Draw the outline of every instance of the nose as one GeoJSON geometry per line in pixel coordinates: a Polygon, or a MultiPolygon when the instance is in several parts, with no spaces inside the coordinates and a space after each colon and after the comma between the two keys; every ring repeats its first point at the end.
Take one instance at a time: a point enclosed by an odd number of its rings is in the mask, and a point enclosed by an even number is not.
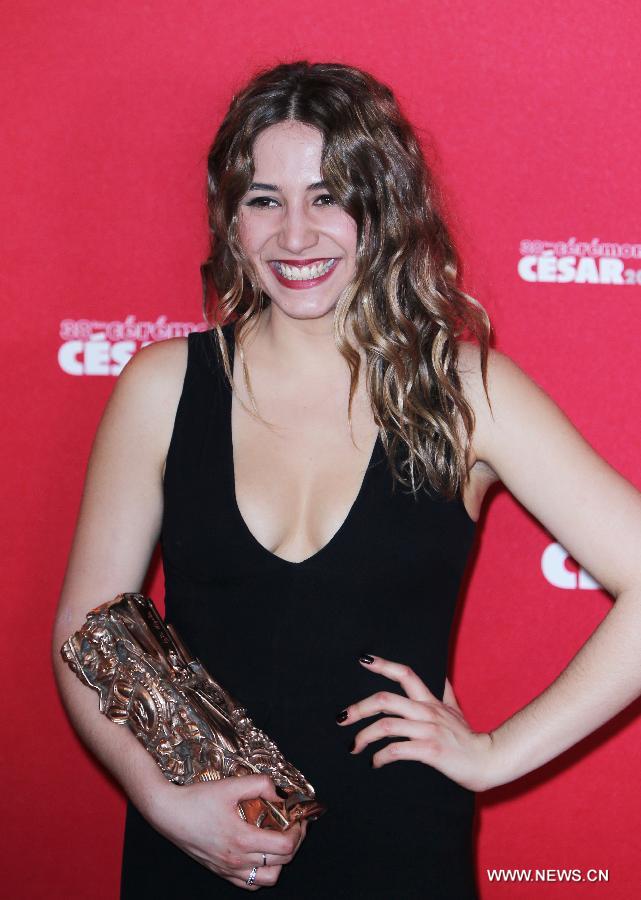
{"type": "Polygon", "coordinates": [[[290,205],[285,208],[278,237],[278,244],[281,249],[292,254],[299,254],[314,246],[318,241],[318,234],[304,207],[297,205],[290,205]]]}

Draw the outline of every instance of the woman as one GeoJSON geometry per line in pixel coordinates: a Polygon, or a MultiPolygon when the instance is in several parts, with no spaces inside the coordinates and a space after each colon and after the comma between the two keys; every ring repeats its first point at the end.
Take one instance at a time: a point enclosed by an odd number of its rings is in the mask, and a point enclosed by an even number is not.
{"type": "Polygon", "coordinates": [[[641,495],[590,448],[554,403],[508,357],[488,349],[489,323],[481,307],[456,287],[457,262],[418,143],[389,89],[356,68],[295,62],[260,74],[234,99],[208,156],[211,252],[203,271],[206,291],[213,281],[223,326],[145,347],[123,370],[97,432],[54,634],[56,670],[64,702],[81,737],[120,782],[129,798],[121,896],[226,895],[271,885],[281,897],[475,897],[471,839],[475,792],[511,781],[552,759],[625,707],[641,692],[641,576],[636,551],[641,539],[641,495]],[[131,734],[98,716],[95,699],[58,660],[59,646],[92,607],[126,590],[139,591],[159,536],[166,579],[166,614],[192,650],[311,781],[328,813],[285,834],[258,830],[239,820],[235,804],[244,797],[276,797],[269,778],[253,776],[185,787],[170,785],[131,734]],[[489,734],[472,731],[446,677],[448,632],[484,494],[499,479],[618,600],[613,609],[559,678],[547,690],[489,734]]]}

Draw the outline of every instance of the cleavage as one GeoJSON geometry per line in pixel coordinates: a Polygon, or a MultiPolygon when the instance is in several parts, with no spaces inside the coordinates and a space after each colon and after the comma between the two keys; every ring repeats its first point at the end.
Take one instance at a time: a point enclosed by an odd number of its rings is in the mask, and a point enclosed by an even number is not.
{"type": "Polygon", "coordinates": [[[346,527],[363,488],[366,471],[371,460],[378,432],[374,423],[354,416],[354,436],[357,446],[352,445],[345,412],[345,424],[338,424],[335,418],[319,417],[312,405],[308,412],[299,410],[286,425],[274,430],[255,420],[232,398],[231,417],[234,488],[237,508],[245,526],[255,541],[271,554],[290,562],[301,562],[321,552],[346,527]]]}

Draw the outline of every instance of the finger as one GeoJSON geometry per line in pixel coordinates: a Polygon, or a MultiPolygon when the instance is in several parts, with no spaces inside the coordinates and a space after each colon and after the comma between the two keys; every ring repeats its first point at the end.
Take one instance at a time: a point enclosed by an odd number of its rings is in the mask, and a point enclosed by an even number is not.
{"type": "Polygon", "coordinates": [[[449,706],[453,707],[459,713],[463,714],[455,696],[452,686],[448,678],[446,676],[443,697],[443,702],[449,706]]]}
{"type": "Polygon", "coordinates": [[[374,660],[370,663],[363,662],[364,656],[359,659],[362,665],[383,676],[398,682],[403,688],[409,698],[419,701],[433,700],[437,699],[414,671],[407,665],[385,659],[381,657],[368,655],[374,660]]]}
{"type": "Polygon", "coordinates": [[[229,779],[224,779],[220,784],[225,785],[232,794],[236,802],[245,799],[253,799],[259,796],[269,800],[279,800],[273,780],[267,775],[257,775],[251,774],[235,776],[235,780],[229,779]]]}
{"type": "Polygon", "coordinates": [[[341,714],[342,718],[337,718],[338,724],[347,725],[381,712],[405,717],[418,720],[425,717],[424,703],[409,698],[392,692],[381,691],[347,707],[341,714]]]}
{"type": "Polygon", "coordinates": [[[265,868],[281,866],[291,862],[295,854],[281,855],[259,852],[256,852],[242,855],[242,864],[237,867],[243,869],[255,866],[259,868],[265,868]],[[265,864],[264,859],[267,860],[265,864]]]}
{"type": "Polygon", "coordinates": [[[437,737],[419,740],[408,740],[391,743],[374,754],[372,758],[372,768],[376,769],[393,762],[401,760],[414,760],[433,766],[438,759],[441,745],[437,737]]]}
{"type": "Polygon", "coordinates": [[[365,749],[369,744],[386,737],[405,737],[411,739],[422,739],[431,737],[434,730],[439,727],[436,723],[425,721],[418,721],[395,717],[380,719],[363,729],[355,736],[353,749],[349,752],[356,754],[365,749]]]}
{"type": "Polygon", "coordinates": [[[263,867],[256,866],[256,873],[251,886],[247,885],[247,881],[253,871],[254,866],[238,872],[238,876],[243,879],[245,887],[262,887],[275,885],[278,880],[282,869],[282,864],[277,866],[263,867]]]}
{"type": "Polygon", "coordinates": [[[283,854],[268,853],[264,848],[257,852],[246,853],[242,859],[242,866],[251,866],[255,865],[260,867],[269,866],[274,866],[286,864],[292,861],[305,835],[299,823],[297,823],[286,833],[295,835],[295,842],[290,852],[283,854]]]}
{"type": "Polygon", "coordinates": [[[240,868],[227,873],[223,872],[223,876],[228,880],[237,886],[247,890],[256,890],[262,887],[272,886],[276,884],[283,866],[279,865],[265,868],[256,866],[256,873],[251,885],[247,884],[254,867],[252,866],[240,868]]]}
{"type": "Polygon", "coordinates": [[[239,842],[242,849],[253,856],[258,853],[262,866],[262,853],[282,858],[294,856],[298,846],[300,835],[300,829],[297,824],[286,831],[282,832],[269,828],[260,829],[246,823],[241,824],[241,832],[239,842]]]}
{"type": "Polygon", "coordinates": [[[248,886],[245,881],[236,877],[232,876],[227,876],[226,880],[238,887],[248,891],[253,891],[258,890],[262,887],[260,885],[256,885],[248,886]]]}
{"type": "MultiPolygon", "coordinates": [[[[295,851],[298,835],[295,827],[285,832],[281,832],[275,829],[261,829],[242,821],[238,823],[240,830],[239,843],[242,850],[253,853],[262,852],[285,856],[291,855],[295,851]]],[[[274,783],[270,777],[265,775],[248,775],[227,780],[231,785],[230,790],[231,798],[235,804],[241,799],[254,799],[258,797],[272,801],[276,803],[281,802],[276,792],[274,783]]]]}
{"type": "Polygon", "coordinates": [[[295,851],[297,853],[301,845],[306,838],[308,825],[308,821],[309,820],[305,819],[301,821],[301,832],[295,851]]]}

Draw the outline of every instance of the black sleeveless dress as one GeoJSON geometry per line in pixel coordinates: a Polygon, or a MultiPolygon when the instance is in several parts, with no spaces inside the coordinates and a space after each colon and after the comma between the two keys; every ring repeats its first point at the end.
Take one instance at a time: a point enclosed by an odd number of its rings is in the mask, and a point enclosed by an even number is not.
{"type": "MultiPolygon", "coordinates": [[[[370,757],[393,738],[378,741],[353,757],[348,751],[355,734],[376,719],[338,726],[334,718],[341,709],[382,689],[404,694],[399,684],[370,671],[356,660],[367,652],[410,665],[439,699],[443,697],[451,622],[475,527],[460,499],[449,501],[424,491],[416,500],[398,484],[394,492],[382,443],[378,437],[360,491],[344,523],[325,547],[299,564],[277,557],[257,542],[242,519],[235,500],[231,430],[231,393],[225,379],[213,330],[188,336],[188,364],[166,463],[161,544],[166,585],[166,616],[206,668],[247,708],[255,723],[274,739],[285,756],[304,773],[329,811],[308,826],[306,837],[292,862],[284,866],[269,896],[303,900],[310,898],[423,898],[465,900],[476,897],[472,845],[475,794],[421,762],[400,760],[372,770],[370,757]]],[[[129,803],[127,813],[121,887],[123,899],[240,897],[243,890],[206,869],[158,834],[129,803]]],[[[223,329],[233,355],[232,325],[223,329]]]]}

